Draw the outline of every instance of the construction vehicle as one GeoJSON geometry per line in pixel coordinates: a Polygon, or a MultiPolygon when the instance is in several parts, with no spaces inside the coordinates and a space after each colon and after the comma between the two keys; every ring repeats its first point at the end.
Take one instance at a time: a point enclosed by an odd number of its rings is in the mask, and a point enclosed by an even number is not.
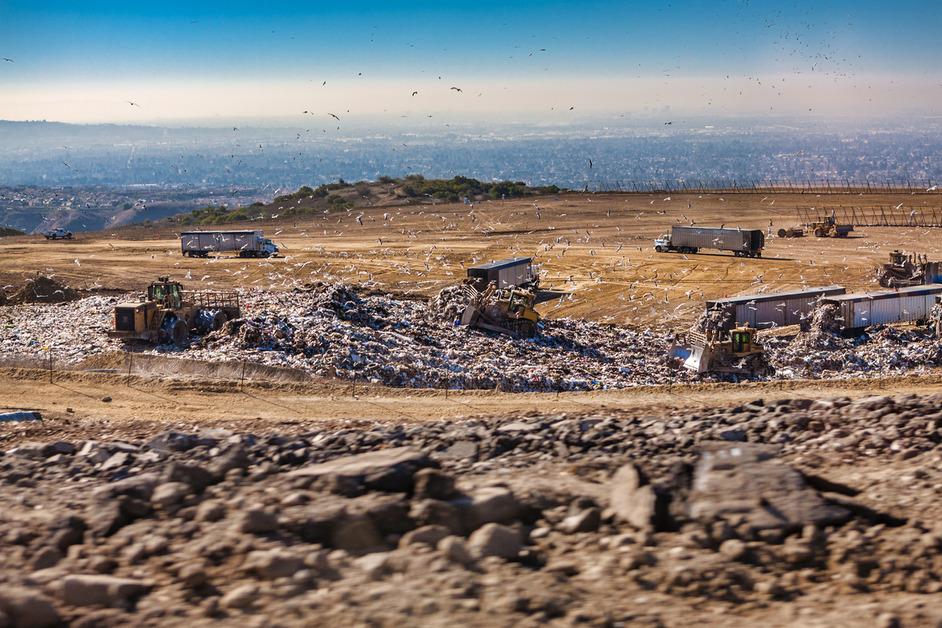
{"type": "Polygon", "coordinates": [[[67,231],[61,228],[55,228],[42,234],[48,240],[73,240],[73,234],[71,231],[67,231]]]}
{"type": "Polygon", "coordinates": [[[882,265],[878,271],[878,282],[882,287],[891,288],[897,288],[938,283],[942,283],[942,262],[930,262],[926,256],[913,254],[908,255],[898,250],[894,250],[890,255],[890,262],[882,265]]]}
{"type": "Polygon", "coordinates": [[[533,291],[521,288],[498,289],[493,282],[481,292],[470,284],[463,284],[469,301],[460,319],[459,325],[505,334],[518,338],[531,338],[536,334],[540,316],[534,308],[536,295],[533,291]]]}
{"type": "Polygon", "coordinates": [[[853,225],[846,224],[844,225],[837,224],[835,216],[832,212],[832,216],[826,216],[823,221],[813,222],[805,226],[817,237],[822,238],[822,237],[841,238],[848,237],[848,234],[854,230],[853,225]]]}
{"type": "Polygon", "coordinates": [[[179,346],[186,344],[191,333],[204,333],[220,329],[227,320],[241,316],[238,293],[229,291],[185,293],[181,284],[163,276],[148,286],[146,300],[137,302],[125,302],[117,304],[114,310],[114,329],[108,332],[108,336],[126,341],[141,341],[154,344],[161,343],[171,343],[179,346]]]}
{"type": "Polygon", "coordinates": [[[797,226],[796,227],[782,228],[778,229],[777,234],[778,238],[797,238],[804,237],[806,233],[803,227],[797,226]]]}
{"type": "Polygon", "coordinates": [[[701,249],[732,250],[736,256],[753,257],[761,257],[761,252],[765,243],[765,236],[761,230],[746,230],[720,227],[716,228],[673,225],[670,234],[664,234],[655,240],[655,251],[659,253],[665,252],[696,253],[701,249]]]}
{"type": "Polygon", "coordinates": [[[746,325],[740,325],[728,331],[720,330],[703,332],[696,330],[689,331],[683,345],[675,344],[670,348],[670,357],[674,364],[699,373],[725,374],[751,377],[767,375],[771,369],[762,346],[757,341],[755,329],[746,325]]]}

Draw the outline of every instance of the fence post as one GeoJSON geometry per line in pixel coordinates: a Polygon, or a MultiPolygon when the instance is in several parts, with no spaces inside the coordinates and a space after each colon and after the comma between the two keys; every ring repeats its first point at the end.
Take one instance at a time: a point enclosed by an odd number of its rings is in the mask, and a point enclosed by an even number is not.
{"type": "Polygon", "coordinates": [[[128,352],[128,368],[126,382],[126,386],[130,387],[130,382],[133,360],[133,352],[128,352]]]}
{"type": "Polygon", "coordinates": [[[242,392],[244,387],[244,378],[245,374],[246,364],[245,360],[243,358],[242,365],[240,381],[240,392],[242,392]]]}
{"type": "Polygon", "coordinates": [[[48,352],[48,367],[49,381],[51,385],[53,382],[53,370],[52,366],[53,362],[52,353],[50,349],[48,352]]]}

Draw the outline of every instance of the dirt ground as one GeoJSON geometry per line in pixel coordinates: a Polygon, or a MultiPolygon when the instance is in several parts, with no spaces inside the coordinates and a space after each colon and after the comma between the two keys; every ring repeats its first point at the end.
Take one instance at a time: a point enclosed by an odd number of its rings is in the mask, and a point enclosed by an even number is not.
{"type": "Polygon", "coordinates": [[[566,316],[626,324],[676,326],[692,321],[706,299],[763,291],[840,284],[852,291],[874,288],[876,268],[894,248],[932,254],[931,237],[935,230],[926,228],[861,228],[846,239],[770,239],[762,259],[743,260],[728,253],[655,254],[652,240],[675,224],[725,225],[776,230],[797,224],[796,207],[936,205],[936,196],[893,193],[864,195],[768,194],[570,194],[491,202],[366,208],[319,218],[259,221],[231,227],[261,229],[281,246],[284,257],[268,260],[245,260],[222,255],[208,259],[182,258],[173,227],[130,227],[112,232],[79,234],[75,241],[47,241],[35,235],[0,240],[0,283],[16,284],[37,272],[52,273],[71,286],[140,289],[160,274],[168,274],[194,288],[253,287],[287,287],[296,283],[328,278],[370,284],[390,292],[427,296],[463,278],[465,265],[517,255],[533,256],[542,267],[545,288],[559,292],[540,306],[545,317],[566,316]]]}
{"type": "MultiPolygon", "coordinates": [[[[764,590],[758,581],[736,602],[722,601],[728,581],[718,579],[700,591],[667,567],[689,558],[704,579],[737,570],[710,566],[725,555],[710,545],[690,550],[698,531],[629,540],[603,506],[566,493],[573,503],[546,507],[538,526],[526,528],[531,547],[560,562],[542,571],[518,562],[482,561],[480,572],[454,574],[454,583],[472,578],[467,594],[441,594],[436,573],[453,574],[436,562],[409,567],[430,607],[421,624],[442,625],[459,617],[469,625],[571,625],[588,616],[590,625],[688,625],[694,620],[716,625],[930,625],[942,617],[931,580],[938,571],[942,535],[930,532],[937,522],[939,417],[932,407],[942,393],[942,373],[877,379],[681,385],[579,393],[518,393],[408,389],[252,374],[243,382],[230,367],[171,367],[156,360],[126,375],[120,359],[55,372],[0,363],[0,410],[38,410],[44,420],[0,424],[0,466],[14,489],[0,492],[3,509],[25,518],[54,497],[72,474],[98,487],[113,484],[115,470],[75,455],[85,441],[97,441],[112,456],[127,441],[143,452],[147,440],[170,429],[197,434],[208,427],[266,436],[245,476],[227,476],[248,498],[268,500],[277,511],[283,470],[294,464],[285,443],[301,437],[311,457],[382,449],[399,425],[421,443],[425,429],[442,431],[442,449],[484,430],[476,421],[493,421],[485,440],[498,450],[521,421],[542,422],[542,451],[524,450],[524,435],[507,465],[453,467],[458,479],[497,481],[515,488],[552,477],[565,484],[582,474],[614,471],[632,451],[656,468],[681,446],[686,460],[694,460],[693,444],[742,428],[745,440],[785,446],[788,463],[863,490],[864,506],[909,517],[905,533],[922,534],[926,563],[900,583],[910,547],[862,514],[852,528],[834,529],[826,565],[783,574],[764,590]],[[597,435],[602,446],[568,450],[552,426],[615,420],[627,436],[613,448],[605,433],[597,435]],[[886,575],[875,584],[841,571],[852,546],[876,552],[886,575]],[[637,555],[606,548],[598,532],[563,533],[567,519],[598,506],[606,543],[626,543],[637,555]],[[563,611],[534,603],[545,588],[585,602],[563,611]],[[585,584],[569,576],[620,556],[616,571],[585,584]],[[333,431],[344,450],[321,452],[312,433],[333,431]],[[62,441],[76,446],[66,455],[34,445],[62,441]],[[897,395],[899,405],[873,406],[870,395],[897,395]],[[26,499],[18,492],[31,484],[35,471],[40,492],[26,499]],[[359,430],[372,435],[368,445],[346,442],[359,430]],[[860,544],[872,535],[883,544],[882,553],[860,544]],[[849,399],[811,406],[811,399],[849,399]],[[445,425],[468,431],[452,438],[445,425]],[[266,458],[280,455],[277,474],[266,458]],[[505,600],[509,588],[525,591],[505,600]]],[[[847,239],[769,239],[762,259],[740,259],[728,254],[655,254],[651,240],[677,223],[776,229],[796,225],[796,206],[934,204],[935,196],[898,194],[820,196],[782,193],[717,195],[574,194],[499,202],[382,207],[299,221],[274,220],[234,226],[261,228],[282,247],[283,257],[265,260],[183,258],[171,227],[130,227],[112,232],[79,234],[72,243],[25,236],[0,239],[0,285],[15,285],[40,272],[78,289],[137,290],[164,273],[192,288],[262,287],[276,290],[315,280],[332,279],[423,298],[461,279],[467,264],[516,255],[532,255],[543,268],[543,288],[559,293],[540,305],[543,315],[681,329],[702,311],[704,300],[759,291],[839,284],[853,291],[875,288],[875,269],[894,248],[938,256],[931,228],[862,228],[847,239]]],[[[293,607],[280,601],[281,589],[322,596],[309,607],[339,623],[396,624],[413,611],[399,609],[398,589],[375,583],[369,559],[335,552],[329,558],[343,571],[349,590],[299,578],[261,588],[279,614],[293,607]]],[[[157,578],[161,591],[175,591],[183,575],[166,576],[156,564],[191,556],[174,550],[143,565],[102,542],[67,552],[57,567],[30,573],[24,568],[0,570],[0,580],[49,595],[64,620],[116,625],[136,618],[79,608],[43,578],[67,578],[101,568],[96,559],[114,550],[116,574],[157,578]]],[[[218,594],[186,593],[187,604],[216,599],[197,613],[172,616],[157,593],[142,603],[143,623],[169,625],[184,617],[247,622],[252,609],[236,606],[238,578],[224,566],[209,574],[218,594]]],[[[46,543],[44,532],[0,533],[0,546],[15,552],[18,565],[37,565],[30,552],[46,543]]],[[[761,559],[749,567],[766,578],[791,546],[761,539],[746,543],[761,559]]],[[[188,496],[182,518],[157,508],[169,539],[192,515],[188,496]]],[[[432,559],[439,554],[399,547],[383,560],[432,559]]],[[[65,491],[66,499],[92,512],[98,507],[82,491],[65,491]]],[[[0,592],[0,624],[22,610],[0,592]]],[[[162,469],[165,460],[141,455],[141,464],[162,469]]],[[[136,452],[119,471],[133,477],[136,452]]],[[[234,518],[243,504],[240,496],[229,505],[234,518]]],[[[266,546],[264,540],[241,545],[239,551],[266,546]]],[[[283,615],[284,625],[305,624],[283,615]]]]}

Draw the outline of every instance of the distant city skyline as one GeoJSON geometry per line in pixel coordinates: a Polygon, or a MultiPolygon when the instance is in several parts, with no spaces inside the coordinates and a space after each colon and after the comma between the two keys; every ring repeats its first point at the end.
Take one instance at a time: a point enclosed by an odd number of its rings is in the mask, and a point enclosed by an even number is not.
{"type": "Polygon", "coordinates": [[[618,2],[358,2],[354,3],[250,2],[30,2],[14,0],[0,3],[0,58],[0,102],[0,119],[82,122],[226,124],[270,119],[335,128],[339,121],[402,118],[441,120],[442,125],[472,118],[564,123],[589,115],[714,116],[746,115],[843,116],[942,116],[942,44],[935,33],[942,18],[942,5],[922,2],[814,2],[766,3],[741,1],[640,3],[618,2]]]}

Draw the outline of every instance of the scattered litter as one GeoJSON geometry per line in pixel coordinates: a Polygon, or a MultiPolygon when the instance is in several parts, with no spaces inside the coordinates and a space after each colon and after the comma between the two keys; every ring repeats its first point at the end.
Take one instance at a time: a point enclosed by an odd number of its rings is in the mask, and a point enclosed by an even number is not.
{"type": "Polygon", "coordinates": [[[34,411],[17,411],[13,412],[0,413],[0,423],[5,422],[16,422],[42,420],[41,413],[34,411]]]}

